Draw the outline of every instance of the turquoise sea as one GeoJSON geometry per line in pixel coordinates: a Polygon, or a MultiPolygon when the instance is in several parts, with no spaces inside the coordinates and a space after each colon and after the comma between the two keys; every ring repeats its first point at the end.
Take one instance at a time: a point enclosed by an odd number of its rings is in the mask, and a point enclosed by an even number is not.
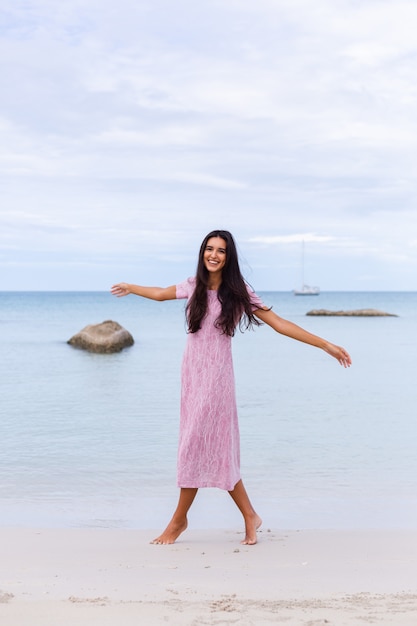
{"type": "MultiPolygon", "coordinates": [[[[0,454],[0,526],[163,528],[177,500],[176,455],[182,351],[186,340],[183,301],[158,303],[131,296],[119,299],[102,292],[1,292],[0,297],[0,379],[1,383],[0,454]],[[85,325],[109,319],[116,320],[134,335],[136,345],[116,355],[97,355],[74,349],[65,342],[85,325]]],[[[233,344],[242,451],[242,476],[251,498],[266,526],[277,529],[318,528],[417,528],[417,390],[415,371],[417,348],[417,293],[331,292],[315,297],[295,297],[291,293],[265,292],[259,295],[280,315],[350,350],[354,365],[347,370],[321,351],[281,336],[266,327],[235,336],[233,344]],[[343,309],[374,308],[397,314],[398,318],[306,317],[311,308],[343,309]]],[[[241,528],[241,518],[228,494],[217,490],[201,490],[190,513],[190,527],[241,528]]]]}

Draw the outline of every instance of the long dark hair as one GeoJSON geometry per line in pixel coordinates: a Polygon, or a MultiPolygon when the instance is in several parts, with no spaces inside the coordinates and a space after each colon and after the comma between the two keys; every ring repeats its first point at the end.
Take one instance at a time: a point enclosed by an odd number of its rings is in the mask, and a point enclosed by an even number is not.
{"type": "Polygon", "coordinates": [[[229,231],[221,230],[214,230],[205,237],[200,248],[196,276],[196,286],[193,294],[189,301],[186,309],[189,333],[194,333],[200,330],[202,322],[207,312],[207,294],[209,275],[204,263],[204,254],[209,238],[218,237],[226,241],[226,259],[222,274],[222,281],[218,290],[217,296],[221,304],[221,313],[214,324],[226,335],[234,336],[237,324],[241,331],[260,325],[262,323],[253,315],[250,296],[245,282],[240,271],[236,246],[232,235],[229,231]]]}

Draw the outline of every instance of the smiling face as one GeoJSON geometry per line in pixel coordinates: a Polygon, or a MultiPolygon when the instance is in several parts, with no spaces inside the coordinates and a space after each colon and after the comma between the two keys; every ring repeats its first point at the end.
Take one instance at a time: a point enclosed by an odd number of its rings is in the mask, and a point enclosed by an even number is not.
{"type": "Polygon", "coordinates": [[[226,263],[226,249],[227,243],[222,237],[211,237],[207,242],[204,252],[203,258],[204,260],[204,265],[211,275],[220,275],[226,263]]]}

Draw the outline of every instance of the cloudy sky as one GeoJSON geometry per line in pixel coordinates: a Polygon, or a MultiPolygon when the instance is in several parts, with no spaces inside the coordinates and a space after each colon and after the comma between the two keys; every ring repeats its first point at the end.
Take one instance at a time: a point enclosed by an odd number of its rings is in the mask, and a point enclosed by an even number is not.
{"type": "Polygon", "coordinates": [[[164,285],[175,283],[194,273],[200,241],[214,227],[231,230],[238,241],[245,276],[256,289],[291,290],[301,282],[301,248],[304,239],[306,253],[305,280],[326,290],[417,290],[417,2],[411,0],[133,0],[2,0],[0,11],[0,133],[0,289],[107,289],[116,281],[164,285]]]}

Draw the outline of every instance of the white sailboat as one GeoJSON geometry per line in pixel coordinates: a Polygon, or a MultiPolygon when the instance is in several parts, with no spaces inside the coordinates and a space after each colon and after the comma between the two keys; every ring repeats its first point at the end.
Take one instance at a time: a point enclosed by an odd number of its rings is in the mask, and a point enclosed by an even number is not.
{"type": "Polygon", "coordinates": [[[311,296],[320,294],[320,288],[316,286],[312,286],[305,284],[304,279],[304,255],[305,257],[304,250],[304,241],[303,239],[302,246],[302,287],[299,289],[294,289],[293,291],[294,295],[301,296],[311,296]]]}

